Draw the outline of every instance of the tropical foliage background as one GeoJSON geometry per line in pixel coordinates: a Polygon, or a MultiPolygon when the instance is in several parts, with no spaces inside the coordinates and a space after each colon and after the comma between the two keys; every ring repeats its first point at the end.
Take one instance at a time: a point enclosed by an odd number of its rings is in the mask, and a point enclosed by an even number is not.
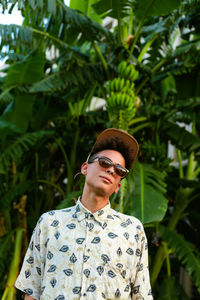
{"type": "Polygon", "coordinates": [[[38,218],[44,211],[73,205],[75,200],[81,193],[83,178],[73,179],[74,174],[79,171],[80,165],[85,159],[98,133],[108,127],[123,128],[136,137],[140,144],[140,152],[138,161],[127,179],[123,181],[121,192],[110,200],[113,208],[138,217],[144,224],[149,242],[149,258],[152,286],[154,298],[159,300],[200,299],[200,257],[199,250],[200,212],[199,207],[200,185],[200,138],[199,134],[200,126],[200,0],[182,0],[117,0],[113,1],[101,0],[71,0],[69,7],[61,0],[1,0],[1,14],[8,10],[10,14],[17,5],[24,19],[22,26],[0,24],[0,57],[5,60],[7,66],[1,71],[0,86],[0,294],[2,300],[22,299],[20,293],[16,292],[14,285],[32,231],[38,218]],[[96,105],[100,98],[103,105],[96,105]]]}

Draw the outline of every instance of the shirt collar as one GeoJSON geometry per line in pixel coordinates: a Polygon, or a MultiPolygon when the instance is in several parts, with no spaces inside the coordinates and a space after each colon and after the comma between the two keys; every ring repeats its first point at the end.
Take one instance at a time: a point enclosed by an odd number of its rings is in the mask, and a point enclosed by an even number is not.
{"type": "Polygon", "coordinates": [[[101,209],[93,213],[86,208],[81,202],[80,199],[82,198],[79,198],[76,204],[75,209],[75,213],[77,216],[79,222],[83,220],[83,219],[94,218],[101,226],[105,220],[109,219],[113,219],[113,217],[111,215],[110,202],[104,207],[101,209]]]}

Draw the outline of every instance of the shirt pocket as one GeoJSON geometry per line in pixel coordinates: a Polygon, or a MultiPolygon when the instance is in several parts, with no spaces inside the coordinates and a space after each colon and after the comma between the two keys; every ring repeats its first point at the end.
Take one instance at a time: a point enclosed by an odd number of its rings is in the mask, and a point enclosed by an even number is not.
{"type": "Polygon", "coordinates": [[[114,264],[112,264],[109,262],[99,267],[103,270],[101,283],[102,297],[103,298],[109,300],[120,299],[127,300],[132,298],[130,296],[131,292],[131,287],[130,272],[128,268],[122,263],[121,262],[114,264]]]}

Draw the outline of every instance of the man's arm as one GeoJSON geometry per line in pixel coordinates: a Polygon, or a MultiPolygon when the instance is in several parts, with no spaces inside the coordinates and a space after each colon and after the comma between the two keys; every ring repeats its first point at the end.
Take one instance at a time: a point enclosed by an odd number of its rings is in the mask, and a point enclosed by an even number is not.
{"type": "Polygon", "coordinates": [[[25,298],[23,299],[28,300],[35,300],[35,299],[27,294],[25,294],[25,298]]]}
{"type": "Polygon", "coordinates": [[[139,238],[136,251],[136,256],[138,259],[137,263],[136,261],[136,266],[137,270],[136,277],[132,287],[133,292],[132,296],[132,300],[138,299],[153,300],[151,290],[149,274],[148,261],[148,249],[146,236],[142,226],[142,230],[139,234],[139,238]]]}

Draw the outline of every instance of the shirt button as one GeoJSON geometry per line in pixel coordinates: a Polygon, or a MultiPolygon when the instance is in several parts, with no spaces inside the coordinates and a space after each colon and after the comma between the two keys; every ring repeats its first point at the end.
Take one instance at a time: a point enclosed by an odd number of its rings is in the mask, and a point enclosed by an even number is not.
{"type": "Polygon", "coordinates": [[[84,293],[83,295],[85,298],[86,294],[86,293],[84,293]]]}
{"type": "Polygon", "coordinates": [[[90,249],[87,249],[88,252],[90,252],[90,249]]]}

